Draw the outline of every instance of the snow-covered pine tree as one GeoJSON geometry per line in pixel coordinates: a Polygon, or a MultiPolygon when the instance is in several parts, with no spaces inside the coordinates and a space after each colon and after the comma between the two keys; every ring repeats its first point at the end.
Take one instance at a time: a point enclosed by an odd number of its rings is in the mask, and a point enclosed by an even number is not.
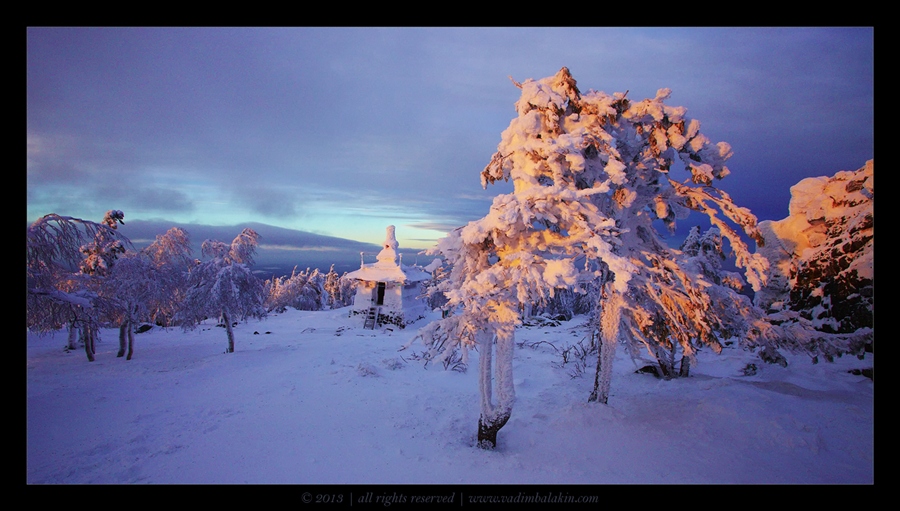
{"type": "Polygon", "coordinates": [[[714,226],[701,235],[699,227],[694,226],[678,251],[671,251],[671,259],[656,259],[635,281],[646,279],[650,284],[633,290],[634,304],[625,313],[629,328],[622,333],[634,352],[636,346],[643,345],[658,363],[658,373],[663,377],[688,376],[695,351],[705,344],[717,352],[721,351],[720,339],[753,337],[752,321],[761,317],[748,298],[738,293],[746,286],[741,274],[724,270],[722,264],[726,257],[719,229],[714,226]],[[681,352],[680,366],[676,372],[675,365],[679,348],[681,352]]]}
{"type": "Polygon", "coordinates": [[[278,277],[274,276],[270,279],[265,280],[263,286],[265,299],[264,302],[264,306],[267,312],[272,312],[283,313],[286,309],[286,304],[281,300],[284,277],[278,277]]]}
{"type": "Polygon", "coordinates": [[[855,171],[841,171],[830,177],[806,178],[792,187],[788,217],[782,220],[761,222],[760,226],[767,242],[757,250],[771,261],[770,283],[755,298],[757,304],[769,310],[768,320],[783,330],[779,335],[781,344],[790,350],[806,351],[816,362],[821,355],[828,361],[844,353],[851,353],[863,358],[865,350],[871,350],[874,338],[874,159],[855,171]]]}
{"type": "Polygon", "coordinates": [[[737,207],[726,193],[713,187],[713,181],[729,175],[725,162],[732,154],[728,143],[713,144],[700,131],[700,122],[685,117],[686,108],[665,105],[671,91],[661,88],[654,98],[631,103],[626,93],[581,92],[565,67],[556,76],[521,84],[522,97],[517,104],[519,116],[506,132],[491,162],[482,174],[483,184],[507,178],[517,182],[516,173],[538,182],[569,181],[578,194],[584,194],[599,216],[618,230],[611,258],[608,254],[588,261],[601,261],[593,267],[601,279],[598,321],[601,342],[596,385],[589,400],[606,403],[609,391],[609,372],[619,333],[634,346],[645,345],[657,359],[662,350],[671,354],[677,343],[689,356],[697,342],[717,348],[716,332],[723,327],[713,313],[714,306],[702,291],[705,285],[677,265],[677,253],[662,241],[652,223],[658,219],[673,231],[676,220],[686,218],[691,210],[705,214],[730,245],[738,266],[747,270],[747,278],[755,289],[764,282],[766,259],[751,253],[735,226],[754,239],[759,239],[755,217],[745,208],[737,207]],[[675,180],[682,167],[687,178],[675,180]]]}
{"type": "Polygon", "coordinates": [[[323,286],[325,293],[324,305],[323,308],[334,309],[342,307],[340,295],[340,277],[334,269],[333,263],[325,276],[323,286]]]}
{"type": "Polygon", "coordinates": [[[515,395],[511,377],[513,337],[518,304],[537,303],[559,287],[572,288],[583,279],[599,279],[598,325],[601,341],[594,389],[589,400],[607,402],[611,369],[620,330],[653,346],[680,343],[689,348],[697,340],[715,345],[716,322],[709,299],[699,292],[700,285],[674,263],[674,252],[661,241],[651,222],[659,218],[672,230],[677,218],[684,218],[690,210],[702,212],[722,232],[755,289],[763,282],[767,261],[751,253],[737,231],[724,220],[728,219],[756,239],[756,219],[747,209],[736,207],[726,193],[712,187],[712,182],[730,173],[724,163],[732,151],[726,143],[713,144],[699,132],[699,122],[684,118],[685,108],[664,105],[671,91],[662,88],[654,98],[632,103],[622,92],[613,95],[592,91],[582,95],[567,68],[552,77],[516,84],[523,92],[516,106],[518,116],[503,133],[497,151],[482,173],[482,186],[501,180],[513,180],[514,193],[497,196],[487,217],[456,230],[440,241],[435,251],[453,265],[450,278],[439,286],[458,315],[421,329],[419,336],[428,346],[436,346],[445,339],[444,350],[478,345],[480,356],[481,414],[478,441],[485,447],[495,446],[497,432],[510,417],[515,395]],[[681,183],[668,175],[676,161],[689,173],[681,183]],[[659,286],[671,282],[679,292],[675,299],[659,286]],[[499,403],[492,402],[493,380],[497,384],[499,403]],[[497,367],[492,367],[493,349],[497,352],[497,367]]]}
{"type": "Polygon", "coordinates": [[[481,409],[478,428],[478,446],[494,448],[498,431],[509,421],[515,399],[512,371],[515,326],[519,320],[519,305],[538,302],[553,295],[558,288],[573,288],[582,279],[594,279],[594,273],[584,260],[601,261],[617,278],[609,285],[620,293],[625,291],[629,277],[635,270],[631,262],[615,253],[614,244],[620,229],[594,205],[593,196],[609,192],[611,179],[596,173],[586,176],[585,140],[593,136],[578,122],[580,107],[574,80],[565,68],[552,78],[520,84],[523,93],[516,106],[519,115],[503,133],[499,149],[482,173],[482,186],[501,179],[513,180],[514,192],[496,197],[488,215],[450,233],[429,253],[442,256],[451,266],[450,276],[436,287],[448,298],[447,309],[455,313],[420,330],[417,337],[433,350],[444,350],[436,356],[448,356],[454,349],[477,347],[479,358],[481,409]]]}
{"type": "Polygon", "coordinates": [[[267,314],[264,305],[265,296],[262,282],[249,270],[253,263],[253,256],[258,245],[259,236],[253,229],[245,228],[229,245],[218,240],[205,240],[201,246],[202,254],[210,259],[204,262],[198,262],[190,271],[188,276],[189,284],[182,306],[176,317],[185,329],[192,328],[209,317],[219,317],[224,324],[228,341],[226,353],[234,352],[233,320],[242,321],[251,317],[262,318],[267,314]]]}
{"type": "Polygon", "coordinates": [[[290,277],[274,278],[265,282],[265,306],[268,311],[274,311],[283,312],[288,306],[300,310],[316,311],[325,309],[328,305],[329,293],[326,289],[326,276],[317,269],[308,268],[304,271],[298,272],[295,266],[290,277]]]}
{"type": "Polygon", "coordinates": [[[102,222],[111,230],[97,230],[92,241],[82,246],[81,250],[85,257],[81,264],[81,270],[83,274],[103,276],[107,275],[115,260],[126,251],[126,246],[119,237],[114,234],[117,229],[119,223],[124,224],[124,212],[117,210],[108,210],[102,222]]]}
{"type": "Polygon", "coordinates": [[[109,303],[101,297],[99,290],[103,280],[116,259],[130,244],[129,239],[117,231],[117,224],[123,223],[124,215],[120,210],[108,210],[101,223],[55,214],[46,215],[29,226],[26,232],[26,298],[27,328],[41,334],[57,330],[67,325],[70,330],[70,348],[74,341],[76,331],[80,331],[88,361],[94,361],[94,345],[97,339],[100,322],[109,311],[109,303]]]}
{"type": "Polygon", "coordinates": [[[427,272],[431,274],[431,278],[423,284],[423,297],[426,301],[430,309],[441,309],[449,302],[443,292],[438,291],[439,284],[449,277],[449,268],[443,264],[443,260],[439,258],[435,258],[423,269],[427,272]]]}
{"type": "Polygon", "coordinates": [[[359,283],[358,279],[346,278],[349,272],[345,272],[341,277],[339,282],[340,288],[341,306],[344,307],[353,305],[356,292],[359,283]]]}
{"type": "Polygon", "coordinates": [[[311,310],[315,311],[325,309],[327,300],[328,293],[325,289],[325,276],[316,268],[311,269],[307,268],[305,275],[305,281],[301,289],[300,295],[294,305],[297,310],[311,310]]]}

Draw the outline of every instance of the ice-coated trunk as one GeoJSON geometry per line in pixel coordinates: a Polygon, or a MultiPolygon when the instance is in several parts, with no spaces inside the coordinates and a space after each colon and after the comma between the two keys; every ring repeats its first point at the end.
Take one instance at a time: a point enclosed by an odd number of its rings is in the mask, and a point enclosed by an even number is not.
{"type": "Polygon", "coordinates": [[[618,337],[621,311],[624,304],[624,298],[617,292],[613,291],[603,302],[600,317],[600,342],[597,369],[595,375],[595,381],[594,388],[589,398],[589,402],[599,402],[607,405],[609,394],[613,362],[616,350],[618,337]]]}
{"type": "Polygon", "coordinates": [[[89,321],[84,321],[82,324],[81,331],[82,339],[84,343],[86,355],[89,361],[95,361],[95,348],[94,350],[95,330],[93,324],[89,321]]]}
{"type": "Polygon", "coordinates": [[[663,346],[658,347],[656,351],[658,364],[660,368],[660,374],[663,378],[668,379],[675,377],[675,360],[677,345],[678,344],[671,340],[671,345],[667,348],[663,346]]]}
{"type": "Polygon", "coordinates": [[[504,325],[492,332],[480,332],[478,340],[480,354],[479,367],[479,385],[481,393],[481,413],[478,426],[478,447],[485,449],[494,449],[497,443],[497,433],[509,420],[515,397],[512,369],[514,342],[514,326],[504,325]],[[495,406],[493,400],[494,383],[495,381],[498,401],[495,406]]]}
{"type": "MultiPolygon", "coordinates": [[[[119,350],[116,357],[126,356],[126,360],[131,360],[133,354],[134,334],[134,326],[136,323],[134,316],[130,315],[123,321],[119,331],[119,350]]],[[[136,307],[129,307],[130,312],[136,310],[136,307]]]]}
{"type": "Polygon", "coordinates": [[[134,340],[135,326],[137,323],[135,320],[135,316],[138,310],[137,306],[133,306],[130,310],[132,311],[132,314],[128,321],[129,325],[127,332],[127,349],[126,360],[131,360],[133,353],[134,340]]]}
{"type": "Polygon", "coordinates": [[[222,311],[222,318],[225,325],[227,336],[228,342],[227,346],[226,353],[234,353],[234,334],[232,326],[231,319],[229,315],[226,311],[222,311]]]}
{"type": "Polygon", "coordinates": [[[126,357],[126,360],[131,360],[133,354],[134,338],[134,329],[130,328],[128,332],[128,345],[126,357]]]}
{"type": "Polygon", "coordinates": [[[127,343],[127,333],[129,329],[130,322],[126,319],[121,323],[119,330],[119,349],[117,353],[117,357],[122,357],[125,355],[127,343]]]}
{"type": "Polygon", "coordinates": [[[681,364],[679,372],[679,377],[688,377],[690,369],[690,358],[683,355],[681,359],[681,364]]]}
{"type": "Polygon", "coordinates": [[[603,357],[603,341],[598,339],[597,350],[598,348],[598,354],[597,363],[595,369],[595,375],[593,388],[588,400],[588,402],[594,402],[598,401],[600,384],[601,369],[603,357]]]}
{"type": "Polygon", "coordinates": [[[522,304],[521,309],[522,307],[522,314],[521,319],[524,320],[530,318],[532,315],[533,309],[533,305],[529,302],[527,302],[522,304]]]}
{"type": "Polygon", "coordinates": [[[76,349],[79,330],[74,321],[72,321],[69,326],[68,335],[68,349],[72,350],[76,349]]]}

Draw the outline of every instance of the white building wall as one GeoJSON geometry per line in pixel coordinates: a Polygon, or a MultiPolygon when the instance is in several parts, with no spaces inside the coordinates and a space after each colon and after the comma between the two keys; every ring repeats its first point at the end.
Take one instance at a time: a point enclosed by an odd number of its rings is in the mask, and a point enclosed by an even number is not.
{"type": "MultiPolygon", "coordinates": [[[[416,320],[425,315],[427,306],[424,300],[419,298],[422,293],[421,283],[417,282],[405,286],[399,283],[389,282],[385,284],[385,290],[381,309],[382,319],[386,322],[395,324],[401,322],[405,324],[416,320]]],[[[370,307],[374,305],[374,301],[377,283],[372,281],[359,281],[352,309],[354,315],[364,315],[370,307]]]]}

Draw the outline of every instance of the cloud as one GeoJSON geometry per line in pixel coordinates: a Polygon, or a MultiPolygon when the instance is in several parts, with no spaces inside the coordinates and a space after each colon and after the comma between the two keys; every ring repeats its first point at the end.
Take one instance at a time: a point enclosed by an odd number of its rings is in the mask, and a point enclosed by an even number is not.
{"type": "MultiPolygon", "coordinates": [[[[286,183],[259,184],[231,183],[229,187],[234,203],[242,205],[250,211],[268,218],[280,218],[295,219],[301,215],[301,211],[298,207],[298,201],[301,191],[286,183]]],[[[278,176],[269,176],[267,180],[277,180],[278,176]]]]}
{"type": "Polygon", "coordinates": [[[309,251],[316,252],[339,252],[344,249],[332,246],[300,246],[284,245],[260,244],[259,247],[262,250],[282,251],[301,252],[305,252],[309,251]]]}
{"type": "Polygon", "coordinates": [[[430,222],[419,222],[415,223],[405,224],[409,227],[417,229],[437,231],[440,232],[451,232],[462,225],[450,223],[430,222]]]}
{"type": "Polygon", "coordinates": [[[138,186],[123,190],[115,186],[104,187],[100,189],[100,195],[118,199],[144,214],[177,213],[193,212],[196,208],[194,202],[188,195],[181,191],[169,189],[158,186],[149,185],[147,186],[138,186]]]}
{"type": "Polygon", "coordinates": [[[167,217],[178,221],[216,224],[260,221],[341,235],[381,229],[386,222],[409,225],[458,226],[485,215],[494,196],[512,191],[511,183],[497,183],[482,191],[479,177],[515,113],[519,90],[508,81],[547,77],[568,65],[582,90],[626,91],[635,100],[652,97],[661,86],[673,89],[672,105],[684,105],[710,138],[729,142],[736,153],[722,187],[750,209],[770,207],[763,202],[788,202],[789,186],[807,176],[857,168],[874,153],[874,45],[872,28],[571,28],[567,27],[477,28],[143,28],[29,28],[27,32],[27,214],[55,212],[96,218],[111,207],[124,210],[128,218],[167,217]]]}

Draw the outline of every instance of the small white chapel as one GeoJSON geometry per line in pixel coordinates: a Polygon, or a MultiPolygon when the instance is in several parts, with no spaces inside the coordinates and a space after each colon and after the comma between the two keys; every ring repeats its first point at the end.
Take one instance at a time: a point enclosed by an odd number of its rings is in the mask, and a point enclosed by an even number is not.
{"type": "Polygon", "coordinates": [[[402,265],[402,254],[397,253],[398,245],[395,234],[395,226],[387,226],[387,234],[381,251],[376,258],[376,262],[367,264],[362,261],[360,269],[347,274],[346,278],[356,279],[358,284],[353,306],[351,310],[351,316],[362,315],[364,319],[364,328],[373,329],[377,326],[397,325],[400,329],[424,317],[427,311],[427,304],[422,295],[424,283],[430,279],[431,275],[419,267],[402,265]]]}

